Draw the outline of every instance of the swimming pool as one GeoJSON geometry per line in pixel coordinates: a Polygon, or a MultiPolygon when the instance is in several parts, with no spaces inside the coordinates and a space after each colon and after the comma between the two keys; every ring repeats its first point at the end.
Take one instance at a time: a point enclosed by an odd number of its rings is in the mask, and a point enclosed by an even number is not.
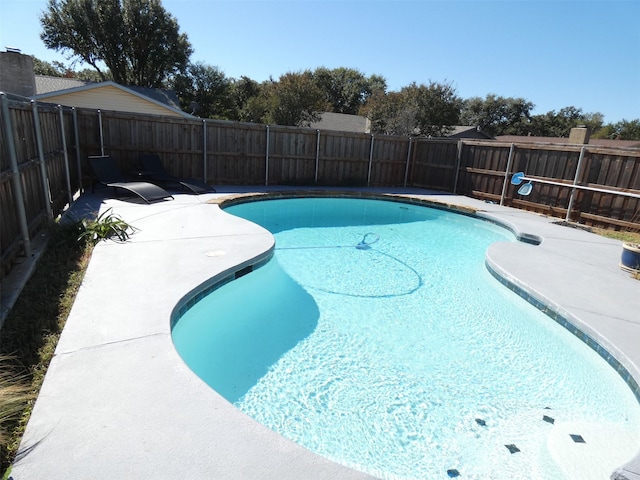
{"type": "Polygon", "coordinates": [[[304,199],[257,202],[235,206],[226,211],[263,225],[276,235],[275,258],[263,267],[216,290],[187,311],[174,326],[173,336],[177,349],[191,368],[217,391],[260,422],[316,452],[341,463],[389,478],[445,478],[459,474],[469,478],[568,478],[558,454],[564,454],[557,437],[567,428],[574,434],[588,432],[588,445],[595,443],[595,434],[611,440],[602,468],[608,473],[633,455],[640,443],[638,405],[627,386],[599,356],[555,323],[495,281],[483,265],[484,253],[490,242],[515,240],[506,230],[474,218],[407,204],[366,200],[304,199]]]}

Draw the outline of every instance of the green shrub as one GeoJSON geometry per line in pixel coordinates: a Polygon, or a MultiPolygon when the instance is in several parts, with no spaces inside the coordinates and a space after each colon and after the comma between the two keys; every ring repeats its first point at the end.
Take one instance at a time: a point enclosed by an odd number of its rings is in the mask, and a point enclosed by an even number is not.
{"type": "Polygon", "coordinates": [[[103,240],[116,238],[118,240],[123,242],[129,239],[130,234],[134,233],[135,229],[130,225],[115,214],[111,213],[111,208],[102,213],[94,220],[82,219],[80,226],[81,232],[77,240],[85,240],[93,244],[95,244],[103,240]]]}

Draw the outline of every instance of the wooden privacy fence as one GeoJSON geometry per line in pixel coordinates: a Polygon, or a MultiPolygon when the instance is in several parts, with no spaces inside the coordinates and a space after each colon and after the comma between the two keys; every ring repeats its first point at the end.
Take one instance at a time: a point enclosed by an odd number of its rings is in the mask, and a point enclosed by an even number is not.
{"type": "Polygon", "coordinates": [[[466,141],[461,153],[460,180],[457,192],[479,198],[563,218],[567,221],[610,228],[640,231],[640,149],[619,149],[580,145],[526,144],[503,144],[495,142],[466,141]],[[513,172],[524,172],[534,185],[531,195],[524,196],[517,193],[518,188],[507,181],[513,172]]]}
{"type": "Polygon", "coordinates": [[[171,174],[178,176],[198,178],[215,185],[271,185],[417,187],[470,196],[591,225],[640,231],[640,149],[617,149],[578,145],[512,144],[491,141],[414,138],[328,131],[212,120],[188,119],[71,108],[13,100],[2,94],[2,126],[0,133],[0,241],[3,277],[19,255],[29,255],[29,242],[40,229],[60,213],[82,187],[90,184],[86,166],[86,156],[100,154],[112,155],[124,172],[132,170],[141,153],[158,153],[171,174]],[[535,185],[531,194],[523,197],[509,181],[513,173],[522,170],[535,185]]]}
{"type": "Polygon", "coordinates": [[[0,138],[0,224],[1,279],[10,270],[16,258],[22,255],[31,256],[31,240],[71,202],[74,194],[79,189],[80,169],[80,158],[78,148],[78,119],[75,111],[69,108],[10,99],[6,94],[0,94],[1,119],[0,138]]]}

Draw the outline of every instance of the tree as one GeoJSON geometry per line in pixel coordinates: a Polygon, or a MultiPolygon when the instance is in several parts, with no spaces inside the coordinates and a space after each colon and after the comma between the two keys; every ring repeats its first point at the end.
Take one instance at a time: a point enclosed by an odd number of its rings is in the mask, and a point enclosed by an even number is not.
{"type": "Polygon", "coordinates": [[[268,120],[279,125],[306,126],[311,122],[319,120],[323,105],[321,92],[314,83],[313,76],[309,70],[299,73],[287,73],[281,76],[277,82],[271,84],[272,93],[276,98],[275,107],[270,113],[268,120]]]}
{"type": "Polygon", "coordinates": [[[314,78],[318,88],[323,92],[326,105],[324,110],[338,113],[351,114],[355,115],[372,94],[374,90],[386,89],[386,82],[383,77],[377,75],[373,75],[368,78],[358,70],[341,67],[331,70],[324,67],[319,67],[313,73],[314,78]]]}
{"type": "Polygon", "coordinates": [[[474,97],[464,101],[459,120],[459,124],[479,127],[483,131],[492,135],[524,135],[528,133],[529,122],[531,118],[530,112],[535,105],[523,98],[503,97],[489,93],[485,99],[474,97]]]}
{"type": "Polygon", "coordinates": [[[271,79],[261,84],[259,94],[248,99],[243,110],[244,120],[259,123],[295,126],[305,126],[314,121],[318,121],[324,106],[322,91],[315,84],[312,72],[308,70],[303,72],[293,73],[289,72],[279,77],[278,82],[271,79]]]}
{"type": "Polygon", "coordinates": [[[587,113],[583,115],[582,123],[590,129],[590,132],[596,132],[602,128],[604,124],[604,115],[598,111],[593,113],[587,113]]]}
{"type": "Polygon", "coordinates": [[[34,75],[43,75],[57,77],[66,77],[70,69],[61,62],[57,61],[50,62],[44,61],[32,56],[33,61],[34,75]]]}
{"type": "Polygon", "coordinates": [[[368,80],[369,84],[370,96],[379,93],[384,94],[387,90],[387,85],[386,80],[382,75],[372,74],[368,80]]]}
{"type": "Polygon", "coordinates": [[[371,132],[390,135],[402,135],[407,136],[416,134],[416,110],[414,106],[409,105],[404,94],[399,92],[387,92],[377,91],[371,96],[367,102],[360,110],[360,114],[365,116],[371,121],[371,132]]]}
{"type": "Polygon", "coordinates": [[[113,80],[119,84],[159,88],[168,77],[185,69],[192,51],[187,35],[179,33],[178,23],[162,6],[160,0],[49,0],[47,11],[39,18],[43,28],[41,38],[46,46],[57,51],[70,52],[70,57],[91,65],[100,75],[102,79],[108,79],[103,64],[110,70],[113,80]]]}
{"type": "Polygon", "coordinates": [[[180,100],[182,109],[190,113],[194,113],[203,118],[233,119],[236,115],[234,102],[230,94],[232,83],[218,67],[206,65],[201,62],[189,64],[185,72],[177,75],[171,80],[170,84],[180,100]]]}
{"type": "Polygon", "coordinates": [[[595,138],[606,138],[624,140],[640,140],[640,119],[629,120],[623,120],[614,124],[608,124],[600,129],[592,136],[595,138]]]}
{"type": "Polygon", "coordinates": [[[97,72],[93,69],[89,68],[84,68],[84,69],[77,71],[72,72],[74,78],[81,80],[92,82],[100,82],[105,80],[113,80],[110,71],[104,72],[104,76],[102,76],[97,72]]]}
{"type": "Polygon", "coordinates": [[[247,106],[251,98],[257,98],[261,91],[260,84],[254,80],[246,76],[242,76],[237,80],[232,80],[231,95],[234,105],[234,113],[233,120],[242,121],[251,121],[247,112],[247,106]]]}
{"type": "Polygon", "coordinates": [[[373,94],[361,111],[370,119],[372,132],[385,134],[402,135],[440,136],[446,135],[457,121],[459,116],[462,103],[451,84],[432,82],[428,85],[417,85],[415,82],[397,92],[383,93],[379,91],[373,94]]]}
{"type": "MultiPolygon", "coordinates": [[[[94,69],[87,68],[77,71],[65,65],[61,62],[57,61],[50,62],[44,61],[32,56],[34,64],[34,74],[39,75],[43,75],[57,77],[71,78],[91,82],[99,82],[105,80],[94,69]]],[[[111,79],[110,71],[105,72],[106,79],[111,79]]]]}
{"type": "Polygon", "coordinates": [[[410,85],[402,89],[401,92],[406,92],[410,103],[416,106],[416,127],[420,135],[427,136],[445,136],[451,131],[451,127],[457,124],[462,104],[462,99],[458,97],[454,88],[450,83],[444,83],[430,82],[428,86],[422,84],[416,86],[415,82],[410,85]]]}
{"type": "Polygon", "coordinates": [[[589,127],[593,133],[602,128],[603,115],[600,113],[594,113],[584,114],[581,109],[571,106],[560,109],[557,113],[553,110],[541,115],[532,116],[529,130],[529,134],[537,136],[560,137],[569,137],[572,128],[582,125],[589,127]]]}
{"type": "Polygon", "coordinates": [[[599,129],[593,133],[592,132],[591,138],[598,139],[615,139],[617,136],[614,125],[609,123],[609,124],[603,126],[599,129]]]}
{"type": "Polygon", "coordinates": [[[247,122],[258,123],[272,123],[272,118],[270,112],[276,108],[277,98],[270,94],[270,84],[266,82],[260,85],[260,90],[258,95],[248,98],[239,114],[239,120],[247,122]]]}

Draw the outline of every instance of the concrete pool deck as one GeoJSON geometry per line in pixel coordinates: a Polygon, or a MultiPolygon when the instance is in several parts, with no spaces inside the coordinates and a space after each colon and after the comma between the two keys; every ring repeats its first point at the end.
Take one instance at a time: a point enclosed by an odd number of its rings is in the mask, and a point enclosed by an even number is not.
{"type": "MultiPolygon", "coordinates": [[[[373,477],[331,462],[282,437],[244,415],[204,383],[183,363],[171,340],[171,317],[175,307],[201,287],[268,256],[274,239],[266,230],[223,212],[214,201],[238,193],[266,190],[228,187],[218,193],[196,196],[177,194],[174,199],[149,205],[91,195],[80,196],[69,214],[79,216],[108,208],[139,230],[126,243],[102,242],[97,245],[31,416],[11,475],[14,480],[131,478],[136,479],[364,479],[373,477]]],[[[516,232],[535,235],[543,241],[538,246],[521,242],[494,244],[487,251],[487,264],[531,295],[550,304],[600,343],[638,380],[640,376],[640,283],[618,267],[622,244],[581,230],[555,224],[554,219],[465,197],[400,189],[392,193],[480,210],[481,215],[511,226],[516,232]]],[[[620,469],[621,478],[640,480],[640,456],[620,469]]]]}

